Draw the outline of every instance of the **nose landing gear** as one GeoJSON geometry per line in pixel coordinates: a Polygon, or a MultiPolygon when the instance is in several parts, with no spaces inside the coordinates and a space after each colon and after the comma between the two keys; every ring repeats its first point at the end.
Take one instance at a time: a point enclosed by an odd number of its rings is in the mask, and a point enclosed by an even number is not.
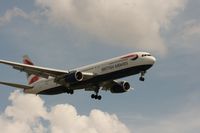
{"type": "Polygon", "coordinates": [[[146,71],[143,71],[142,70],[141,75],[139,79],[140,81],[144,81],[145,80],[144,76],[145,76],[146,71]]]}

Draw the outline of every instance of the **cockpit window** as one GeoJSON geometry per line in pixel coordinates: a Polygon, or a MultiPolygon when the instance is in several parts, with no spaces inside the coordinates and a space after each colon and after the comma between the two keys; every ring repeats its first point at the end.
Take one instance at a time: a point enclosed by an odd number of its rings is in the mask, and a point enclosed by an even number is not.
{"type": "Polygon", "coordinates": [[[135,56],[133,56],[131,60],[133,60],[133,61],[137,59],[138,57],[138,55],[136,53],[135,56]]]}
{"type": "Polygon", "coordinates": [[[131,55],[127,55],[121,58],[122,59],[128,59],[135,60],[139,57],[138,56],[137,54],[129,54],[131,55]]]}
{"type": "Polygon", "coordinates": [[[152,56],[149,54],[142,54],[142,57],[148,56],[152,56]]]}

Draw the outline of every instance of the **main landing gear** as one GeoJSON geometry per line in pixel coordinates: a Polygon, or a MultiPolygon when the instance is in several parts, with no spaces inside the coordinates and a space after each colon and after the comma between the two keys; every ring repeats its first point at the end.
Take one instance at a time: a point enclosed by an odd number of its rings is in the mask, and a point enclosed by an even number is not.
{"type": "Polygon", "coordinates": [[[140,81],[144,81],[145,80],[144,76],[145,76],[146,71],[143,71],[142,70],[141,75],[139,79],[140,81]]]}
{"type": "Polygon", "coordinates": [[[95,93],[97,94],[92,94],[91,97],[92,99],[96,99],[101,100],[102,96],[101,98],[101,95],[98,95],[99,91],[100,88],[96,88],[98,89],[95,89],[95,93]]]}
{"type": "Polygon", "coordinates": [[[70,95],[74,94],[74,90],[70,89],[68,89],[66,90],[67,94],[72,94],[70,95]]]}
{"type": "Polygon", "coordinates": [[[101,100],[102,96],[101,98],[101,95],[99,95],[95,94],[97,95],[93,94],[91,96],[92,99],[96,99],[101,100]]]}

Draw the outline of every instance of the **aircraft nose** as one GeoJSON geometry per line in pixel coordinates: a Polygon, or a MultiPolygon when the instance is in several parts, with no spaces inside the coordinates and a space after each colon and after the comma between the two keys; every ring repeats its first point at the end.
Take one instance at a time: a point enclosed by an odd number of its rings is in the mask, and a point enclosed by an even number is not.
{"type": "Polygon", "coordinates": [[[156,58],[152,56],[151,55],[150,59],[153,65],[156,61],[156,58]]]}
{"type": "Polygon", "coordinates": [[[149,64],[153,65],[156,61],[156,58],[153,56],[148,56],[147,58],[146,56],[146,60],[149,64]]]}

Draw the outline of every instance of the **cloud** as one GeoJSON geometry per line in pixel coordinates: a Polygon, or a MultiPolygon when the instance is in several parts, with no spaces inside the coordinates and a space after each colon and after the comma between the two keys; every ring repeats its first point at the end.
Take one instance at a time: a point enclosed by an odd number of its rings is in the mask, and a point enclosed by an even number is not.
{"type": "Polygon", "coordinates": [[[95,37],[99,39],[107,44],[115,46],[124,47],[140,50],[153,51],[163,55],[167,53],[167,45],[164,40],[161,34],[161,30],[168,28],[172,19],[178,15],[178,13],[184,9],[187,0],[150,0],[152,1],[144,0],[108,0],[110,1],[100,0],[96,1],[92,0],[86,0],[82,1],[76,0],[35,0],[36,2],[35,9],[31,13],[27,13],[21,9],[16,7],[7,11],[0,19],[0,25],[3,25],[9,22],[15,17],[20,17],[26,20],[36,23],[44,22],[45,25],[52,24],[57,26],[66,27],[66,31],[70,26],[70,30],[73,26],[73,28],[78,31],[83,35],[85,34],[91,37],[95,37]],[[46,17],[49,20],[46,23],[46,17]]]}
{"type": "Polygon", "coordinates": [[[177,46],[173,48],[177,49],[178,47],[178,49],[183,48],[188,50],[184,51],[184,55],[185,53],[196,54],[194,53],[198,54],[200,50],[199,44],[200,38],[200,20],[196,19],[193,19],[189,20],[183,23],[182,25],[176,34],[175,33],[171,39],[174,44],[174,46],[177,46]]]}
{"type": "Polygon", "coordinates": [[[200,21],[196,20],[191,20],[187,22],[186,21],[186,25],[185,23],[182,33],[182,37],[185,39],[192,38],[198,38],[199,40],[200,36],[200,21]]]}
{"type": "Polygon", "coordinates": [[[160,33],[161,29],[165,29],[169,26],[170,22],[185,6],[186,0],[150,0],[152,1],[144,0],[108,0],[110,1],[100,0],[96,1],[92,0],[86,0],[82,1],[76,0],[59,0],[55,1],[51,0],[36,0],[37,5],[44,9],[49,19],[53,24],[67,26],[65,27],[72,26],[82,31],[96,36],[102,39],[111,42],[115,45],[147,50],[154,51],[164,54],[167,52],[167,47],[160,33]]]}
{"type": "Polygon", "coordinates": [[[6,133],[13,133],[11,132],[20,133],[24,132],[29,133],[44,133],[48,132],[55,133],[80,133],[78,132],[85,133],[130,133],[129,129],[121,122],[119,120],[115,114],[109,114],[96,109],[92,110],[88,116],[83,115],[79,115],[76,110],[72,105],[66,104],[61,104],[48,108],[45,105],[43,100],[39,96],[33,95],[23,94],[18,91],[14,91],[10,96],[9,99],[11,103],[0,116],[0,124],[1,132],[6,133]]]}
{"type": "Polygon", "coordinates": [[[40,20],[43,15],[43,13],[36,11],[30,12],[32,13],[27,13],[21,9],[16,7],[12,8],[14,9],[10,9],[6,11],[4,15],[0,17],[0,26],[2,26],[10,22],[11,22],[12,19],[16,17],[18,17],[22,18],[26,20],[28,20],[36,24],[38,24],[40,20]]]}

